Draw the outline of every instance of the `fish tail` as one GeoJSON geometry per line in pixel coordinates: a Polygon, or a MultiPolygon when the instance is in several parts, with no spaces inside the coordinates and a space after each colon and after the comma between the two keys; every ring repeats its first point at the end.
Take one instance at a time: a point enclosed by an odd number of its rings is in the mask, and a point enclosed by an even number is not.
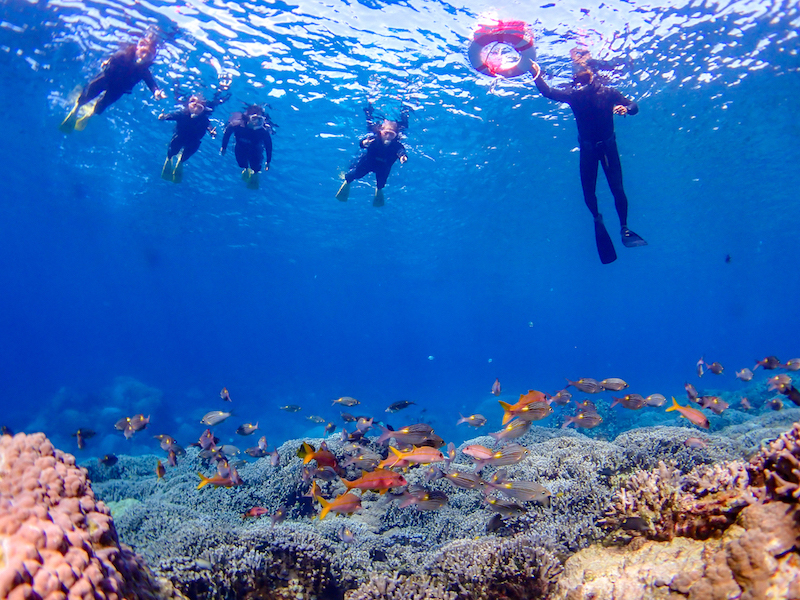
{"type": "Polygon", "coordinates": [[[387,442],[391,437],[392,431],[382,425],[378,425],[381,431],[380,435],[377,439],[377,444],[383,444],[387,442]]]}
{"type": "Polygon", "coordinates": [[[394,452],[395,458],[394,462],[388,467],[393,467],[398,464],[397,463],[403,459],[403,455],[400,451],[395,448],[391,446],[389,446],[390,451],[394,452]]]}
{"type": "Polygon", "coordinates": [[[611,405],[609,406],[612,408],[616,405],[620,403],[621,399],[612,396],[613,401],[611,405]]]}
{"type": "Polygon", "coordinates": [[[673,405],[667,408],[666,407],[666,412],[675,411],[673,410],[678,410],[682,407],[678,404],[674,396],[672,397],[673,403],[673,405]]]}
{"type": "Polygon", "coordinates": [[[504,417],[503,415],[502,425],[507,424],[513,417],[510,411],[511,407],[509,403],[502,401],[498,401],[504,411],[504,417]]]}
{"type": "Polygon", "coordinates": [[[466,418],[459,412],[459,417],[461,418],[457,421],[456,425],[459,425],[463,423],[468,422],[468,419],[466,418]]]}
{"type": "Polygon", "coordinates": [[[324,519],[330,510],[332,503],[328,501],[321,497],[316,498],[322,507],[318,517],[320,520],[324,519]]]}
{"type": "Polygon", "coordinates": [[[562,429],[566,428],[572,423],[575,421],[575,417],[570,417],[568,416],[565,420],[561,427],[562,429]]]}
{"type": "Polygon", "coordinates": [[[196,489],[199,490],[201,489],[210,482],[210,478],[205,477],[202,473],[199,472],[197,473],[201,480],[196,489]]]}
{"type": "MultiPolygon", "coordinates": [[[[349,480],[345,478],[340,478],[343,484],[346,486],[347,490],[350,490],[354,488],[355,482],[349,480]]],[[[319,498],[320,502],[323,498],[319,498]]]]}

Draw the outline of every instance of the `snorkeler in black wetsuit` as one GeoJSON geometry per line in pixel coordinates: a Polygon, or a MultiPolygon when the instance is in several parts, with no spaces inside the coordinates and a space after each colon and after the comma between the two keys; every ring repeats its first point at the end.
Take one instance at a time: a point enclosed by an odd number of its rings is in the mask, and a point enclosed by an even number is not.
{"type": "Polygon", "coordinates": [[[62,132],[69,133],[75,130],[82,131],[88,123],[88,119],[95,114],[101,114],[112,104],[131,91],[138,82],[144,81],[156,99],[166,99],[166,93],[159,89],[149,68],[155,60],[157,48],[156,37],[150,34],[139,40],[136,45],[130,45],[118,51],[103,63],[101,72],[92,79],[84,88],[72,109],[60,126],[62,132]],[[103,95],[94,105],[79,116],[79,112],[82,107],[98,97],[102,93],[103,95]]]}
{"type": "Polygon", "coordinates": [[[170,120],[176,122],[175,130],[169,144],[167,155],[161,174],[161,178],[178,183],[182,180],[183,165],[199,148],[204,134],[209,131],[213,138],[216,134],[216,129],[211,126],[209,114],[216,107],[229,99],[231,94],[222,95],[218,92],[212,100],[208,102],[200,93],[190,96],[185,107],[172,113],[159,115],[158,120],[170,120]],[[176,155],[178,159],[173,167],[173,159],[176,155]]]}
{"type": "Polygon", "coordinates": [[[622,243],[627,247],[643,246],[648,243],[627,227],[628,201],[623,188],[621,164],[615,138],[613,115],[638,114],[638,105],[615,89],[603,86],[595,78],[590,68],[584,68],[574,75],[572,86],[566,89],[550,88],[541,76],[541,69],[534,63],[532,71],[535,75],[535,84],[545,98],[569,104],[574,114],[578,128],[580,149],[580,174],[585,202],[594,217],[596,240],[601,262],[607,264],[617,259],[616,252],[598,209],[596,190],[598,163],[601,163],[615,201],[615,205],[621,224],[622,243]]]}
{"type": "Polygon", "coordinates": [[[345,180],[335,196],[341,201],[347,201],[352,181],[362,178],[372,171],[376,176],[376,191],[373,202],[373,206],[379,207],[384,205],[384,196],[383,191],[389,176],[392,165],[399,159],[402,165],[408,160],[405,148],[398,138],[401,132],[408,127],[408,109],[403,107],[400,118],[397,122],[386,119],[375,120],[372,106],[370,105],[365,109],[368,129],[371,133],[360,140],[359,147],[367,150],[345,176],[345,180]]]}
{"type": "Polygon", "coordinates": [[[262,167],[263,151],[267,152],[265,170],[269,170],[272,156],[272,147],[271,132],[275,127],[260,105],[249,105],[244,112],[236,112],[232,114],[224,132],[220,154],[225,154],[231,135],[235,135],[235,156],[239,167],[243,169],[242,178],[250,189],[258,189],[259,185],[258,175],[262,167]]]}

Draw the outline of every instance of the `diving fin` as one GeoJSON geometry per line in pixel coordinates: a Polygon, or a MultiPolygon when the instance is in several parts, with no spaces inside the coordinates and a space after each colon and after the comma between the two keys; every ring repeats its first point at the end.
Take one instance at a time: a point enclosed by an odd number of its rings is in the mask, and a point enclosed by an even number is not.
{"type": "Polygon", "coordinates": [[[166,157],[161,173],[161,178],[168,181],[173,181],[173,173],[172,160],[170,157],[166,157]]]}
{"type": "Polygon", "coordinates": [[[59,130],[63,133],[67,134],[73,132],[75,128],[77,119],[77,114],[80,107],[77,101],[71,110],[66,117],[59,126],[59,130]]]}
{"type": "Polygon", "coordinates": [[[383,189],[376,189],[376,190],[373,202],[373,207],[380,207],[384,206],[384,196],[383,189]]]}
{"type": "Polygon", "coordinates": [[[602,215],[598,214],[594,219],[596,243],[600,259],[602,264],[608,264],[614,262],[617,258],[617,256],[611,239],[603,223],[602,215]]]}
{"type": "Polygon", "coordinates": [[[622,242],[624,246],[630,248],[634,247],[638,247],[648,245],[646,241],[637,234],[632,231],[626,227],[623,227],[621,230],[622,242]]]}
{"type": "Polygon", "coordinates": [[[251,174],[248,180],[247,184],[247,188],[255,190],[259,189],[259,173],[251,171],[251,174]]]}
{"type": "Polygon", "coordinates": [[[344,203],[348,200],[350,188],[350,182],[345,181],[338,190],[336,194],[336,198],[344,203]]]}
{"type": "Polygon", "coordinates": [[[87,127],[89,119],[93,116],[97,102],[96,100],[88,104],[83,105],[79,113],[81,113],[76,122],[74,128],[77,131],[83,131],[87,127]]]}
{"type": "Polygon", "coordinates": [[[183,166],[182,153],[177,155],[177,160],[174,171],[172,175],[172,181],[175,183],[179,183],[182,181],[183,171],[183,166]]]}

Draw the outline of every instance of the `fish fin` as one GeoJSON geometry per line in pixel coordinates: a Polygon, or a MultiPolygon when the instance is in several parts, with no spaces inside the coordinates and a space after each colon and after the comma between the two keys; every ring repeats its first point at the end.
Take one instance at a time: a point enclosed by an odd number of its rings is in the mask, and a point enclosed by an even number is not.
{"type": "Polygon", "coordinates": [[[321,497],[316,498],[322,507],[318,517],[320,520],[324,519],[330,510],[332,503],[328,501],[321,497]]]}
{"type": "Polygon", "coordinates": [[[197,473],[201,480],[196,489],[199,490],[201,489],[210,482],[210,478],[205,477],[202,473],[199,472],[197,473]]]}
{"type": "Polygon", "coordinates": [[[666,412],[669,412],[675,410],[679,410],[680,406],[677,402],[674,396],[672,397],[673,403],[673,405],[667,408],[666,407],[666,412]]]}
{"type": "Polygon", "coordinates": [[[565,421],[562,425],[561,429],[567,428],[570,424],[574,422],[574,418],[568,416],[565,420],[565,421]]]}
{"type": "Polygon", "coordinates": [[[506,425],[513,417],[510,411],[512,405],[506,402],[502,401],[498,401],[501,406],[505,412],[502,421],[502,425],[506,425]]]}
{"type": "Polygon", "coordinates": [[[391,437],[392,431],[382,425],[378,425],[381,431],[381,433],[377,439],[377,444],[385,444],[391,437]]]}
{"type": "Polygon", "coordinates": [[[382,490],[372,490],[375,491],[379,491],[377,492],[381,495],[387,494],[385,493],[389,490],[385,489],[380,489],[382,490]]]}

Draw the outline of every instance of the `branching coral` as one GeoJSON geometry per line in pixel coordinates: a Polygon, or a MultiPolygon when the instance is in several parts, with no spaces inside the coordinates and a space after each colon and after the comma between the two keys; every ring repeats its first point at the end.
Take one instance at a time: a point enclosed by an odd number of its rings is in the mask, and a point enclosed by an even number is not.
{"type": "Polygon", "coordinates": [[[754,456],[748,468],[754,486],[763,487],[767,498],[795,502],[800,498],[800,423],[795,423],[794,427],[789,431],[783,434],[754,456]]]}

